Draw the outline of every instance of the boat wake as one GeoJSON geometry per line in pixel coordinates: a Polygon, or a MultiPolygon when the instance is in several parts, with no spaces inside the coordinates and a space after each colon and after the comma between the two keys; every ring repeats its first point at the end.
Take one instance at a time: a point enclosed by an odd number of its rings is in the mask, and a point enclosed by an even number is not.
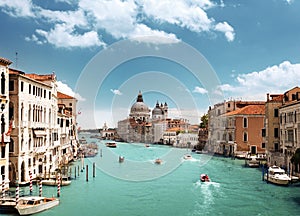
{"type": "Polygon", "coordinates": [[[199,215],[203,214],[203,212],[209,213],[210,209],[211,211],[211,206],[215,203],[215,199],[214,195],[216,190],[218,191],[220,186],[220,184],[216,182],[202,182],[199,180],[197,180],[194,184],[195,191],[194,189],[194,191],[196,195],[198,198],[196,202],[195,207],[194,214],[196,215],[201,214],[199,215]]]}

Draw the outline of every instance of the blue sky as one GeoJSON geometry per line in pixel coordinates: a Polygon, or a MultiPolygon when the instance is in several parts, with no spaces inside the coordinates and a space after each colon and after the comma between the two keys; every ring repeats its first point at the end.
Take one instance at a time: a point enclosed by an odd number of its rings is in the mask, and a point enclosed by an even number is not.
{"type": "Polygon", "coordinates": [[[59,81],[59,87],[61,91],[79,98],[78,109],[82,112],[78,117],[79,124],[84,128],[101,127],[105,121],[110,126],[115,126],[118,120],[125,118],[140,89],[144,96],[144,100],[151,109],[155,106],[157,100],[162,103],[167,102],[170,107],[170,115],[189,118],[192,123],[197,123],[200,116],[216,101],[230,98],[248,100],[265,100],[267,93],[282,93],[298,85],[300,78],[300,1],[292,0],[253,0],[249,1],[223,0],[154,0],[150,1],[142,0],[103,0],[99,1],[79,0],[1,0],[0,5],[0,17],[2,30],[0,36],[0,56],[14,61],[11,67],[30,73],[45,74],[55,72],[59,81]],[[202,55],[205,62],[199,61],[199,70],[191,72],[190,68],[183,64],[178,64],[178,59],[190,58],[194,49],[202,55]],[[128,58],[123,62],[118,62],[124,56],[130,56],[135,48],[141,49],[138,58],[128,58]],[[189,47],[187,53],[173,48],[180,44],[189,47]],[[215,89],[220,96],[213,100],[209,86],[215,89]],[[110,71],[104,71],[105,65],[114,62],[110,71]],[[211,67],[208,71],[203,69],[208,63],[211,67]],[[153,55],[145,56],[148,51],[153,55]],[[156,56],[155,49],[160,51],[156,56]],[[110,60],[106,55],[112,55],[110,60]]]}

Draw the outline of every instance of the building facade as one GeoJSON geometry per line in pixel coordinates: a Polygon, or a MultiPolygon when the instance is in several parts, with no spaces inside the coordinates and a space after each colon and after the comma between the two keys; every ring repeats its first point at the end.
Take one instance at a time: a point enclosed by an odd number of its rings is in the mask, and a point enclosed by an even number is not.
{"type": "Polygon", "coordinates": [[[0,58],[0,74],[1,78],[0,85],[0,113],[1,121],[0,125],[1,135],[0,133],[1,138],[0,159],[0,174],[1,174],[0,178],[1,182],[6,190],[9,186],[9,147],[11,130],[14,122],[9,120],[9,66],[12,62],[4,58],[0,58]]]}

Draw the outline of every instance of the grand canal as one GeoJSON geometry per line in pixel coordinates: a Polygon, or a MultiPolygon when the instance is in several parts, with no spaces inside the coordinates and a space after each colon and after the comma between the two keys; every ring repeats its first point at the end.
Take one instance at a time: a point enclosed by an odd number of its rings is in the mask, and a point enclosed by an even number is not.
{"type": "MultiPolygon", "coordinates": [[[[88,139],[89,142],[94,141],[98,143],[102,153],[93,158],[85,158],[84,165],[85,169],[77,174],[71,185],[62,187],[59,206],[37,215],[120,215],[124,216],[165,215],[191,216],[198,215],[299,215],[300,207],[300,186],[292,185],[288,187],[284,187],[268,184],[262,180],[262,174],[260,169],[244,167],[244,161],[227,158],[196,154],[192,154],[193,160],[184,160],[180,157],[180,162],[173,167],[167,161],[160,165],[154,164],[153,159],[160,156],[166,158],[171,149],[163,146],[151,145],[148,149],[142,144],[117,143],[118,147],[114,149],[109,149],[101,142],[94,139],[88,139]],[[203,183],[198,180],[201,173],[207,173],[213,182],[203,183]],[[125,156],[125,161],[121,163],[117,162],[119,154],[125,156]],[[93,177],[92,166],[96,163],[96,176],[93,177]],[[86,181],[86,165],[88,165],[88,181],[86,181]],[[127,166],[126,163],[137,163],[138,165],[127,166]],[[147,167],[139,170],[141,166],[147,167]],[[169,166],[167,173],[165,167],[169,166]]],[[[50,196],[56,195],[56,188],[43,186],[43,195],[50,196]]],[[[82,167],[82,163],[78,161],[73,164],[73,170],[77,167],[82,167]]],[[[188,150],[182,149],[177,151],[184,155],[188,150]]],[[[38,187],[34,187],[34,193],[38,194],[38,187]]],[[[22,188],[22,192],[27,193],[28,188],[22,188]]],[[[76,173],[72,171],[73,178],[76,173]]]]}

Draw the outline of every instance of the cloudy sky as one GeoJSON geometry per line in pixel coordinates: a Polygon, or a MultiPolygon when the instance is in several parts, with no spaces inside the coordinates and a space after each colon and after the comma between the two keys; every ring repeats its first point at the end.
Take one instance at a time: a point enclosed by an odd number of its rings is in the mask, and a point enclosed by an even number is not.
{"type": "Polygon", "coordinates": [[[59,81],[60,90],[68,94],[78,96],[79,123],[83,128],[100,127],[105,121],[110,126],[116,126],[117,121],[126,117],[139,91],[142,91],[146,104],[152,109],[157,101],[168,104],[172,115],[184,116],[188,118],[203,114],[209,106],[224,99],[265,100],[267,93],[282,93],[300,84],[300,1],[292,0],[253,0],[249,1],[227,0],[97,0],[0,0],[0,8],[1,31],[0,38],[0,56],[14,61],[11,67],[30,73],[45,74],[55,72],[59,81]],[[213,98],[216,93],[221,97],[213,98]]]}

